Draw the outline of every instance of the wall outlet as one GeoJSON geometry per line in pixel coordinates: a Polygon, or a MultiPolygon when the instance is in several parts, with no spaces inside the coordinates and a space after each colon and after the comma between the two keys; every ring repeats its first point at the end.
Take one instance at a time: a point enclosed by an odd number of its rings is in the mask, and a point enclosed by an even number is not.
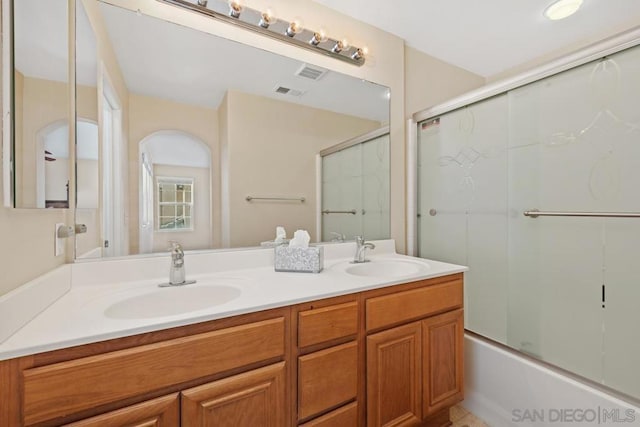
{"type": "Polygon", "coordinates": [[[54,233],[55,245],[55,257],[59,256],[64,255],[65,251],[65,239],[63,238],[59,238],[58,235],[58,230],[60,227],[64,227],[66,225],[63,223],[58,223],[56,224],[55,225],[54,233]]]}

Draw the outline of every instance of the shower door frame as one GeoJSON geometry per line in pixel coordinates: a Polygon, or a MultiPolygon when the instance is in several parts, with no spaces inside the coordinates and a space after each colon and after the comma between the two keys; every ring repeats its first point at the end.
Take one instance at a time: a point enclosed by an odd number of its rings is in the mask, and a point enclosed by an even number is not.
{"type": "Polygon", "coordinates": [[[418,180],[418,127],[419,122],[431,119],[461,108],[560,73],[599,59],[606,56],[640,45],[640,26],[601,41],[515,76],[498,81],[469,92],[445,102],[413,114],[411,119],[407,120],[406,128],[407,136],[406,148],[407,156],[406,178],[407,188],[406,232],[407,254],[413,256],[417,256],[418,250],[418,220],[417,216],[418,180]]]}

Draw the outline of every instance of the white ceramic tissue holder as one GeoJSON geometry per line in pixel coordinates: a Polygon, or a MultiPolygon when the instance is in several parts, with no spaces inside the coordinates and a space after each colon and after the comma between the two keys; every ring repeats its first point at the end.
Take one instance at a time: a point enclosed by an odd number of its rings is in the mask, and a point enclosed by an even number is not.
{"type": "Polygon", "coordinates": [[[274,266],[276,272],[293,272],[320,273],[323,268],[323,246],[305,247],[276,246],[275,251],[275,259],[274,266]]]}

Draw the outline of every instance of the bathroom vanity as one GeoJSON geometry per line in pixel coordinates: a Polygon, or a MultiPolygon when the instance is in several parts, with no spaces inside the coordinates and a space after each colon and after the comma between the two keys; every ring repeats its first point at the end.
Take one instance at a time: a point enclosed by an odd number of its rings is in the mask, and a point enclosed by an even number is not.
{"type": "MultiPolygon", "coordinates": [[[[139,326],[140,321],[119,319],[111,328],[120,328],[120,337],[103,340],[77,334],[74,340],[79,345],[41,343],[40,349],[51,349],[0,361],[0,425],[149,426],[207,425],[226,426],[351,426],[414,425],[443,426],[449,424],[449,407],[463,399],[463,267],[412,258],[389,253],[371,257],[370,267],[350,264],[346,258],[328,259],[324,272],[318,275],[289,273],[279,274],[264,268],[242,270],[246,278],[263,277],[264,287],[239,286],[243,295],[259,288],[262,303],[257,310],[246,307],[232,316],[222,308],[194,321],[179,315],[181,326],[159,327],[148,321],[147,333],[123,332],[123,324],[139,326]],[[420,273],[392,279],[365,276],[383,265],[391,271],[400,264],[426,266],[420,273]],[[276,283],[269,289],[271,280],[292,288],[286,304],[270,303],[282,294],[276,283]]],[[[0,352],[13,345],[12,352],[18,352],[20,334],[32,334],[36,326],[28,325],[0,346],[0,352]]],[[[55,316],[52,312],[74,293],[74,289],[38,317],[55,316]]]]}

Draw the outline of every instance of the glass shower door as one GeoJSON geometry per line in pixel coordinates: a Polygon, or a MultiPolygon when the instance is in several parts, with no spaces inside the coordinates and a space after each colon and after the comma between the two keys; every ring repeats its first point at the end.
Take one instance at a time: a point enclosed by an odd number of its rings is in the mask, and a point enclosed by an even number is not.
{"type": "Polygon", "coordinates": [[[507,133],[507,97],[502,95],[453,112],[420,124],[418,137],[419,157],[418,249],[419,256],[470,266],[465,278],[465,307],[466,325],[473,330],[502,342],[506,342],[507,268],[507,181],[507,133]]]}
{"type": "Polygon", "coordinates": [[[367,141],[322,157],[322,241],[330,241],[342,236],[348,240],[352,240],[357,236],[364,236],[367,240],[386,239],[390,237],[389,196],[389,135],[385,134],[367,141]]]}
{"type": "Polygon", "coordinates": [[[640,191],[640,47],[634,47],[419,123],[419,202],[419,256],[469,265],[465,281],[466,328],[528,354],[629,395],[640,399],[640,337],[636,331],[640,318],[640,191]],[[524,212],[541,211],[537,218],[524,212]],[[636,217],[617,217],[618,212],[636,217]]]}

